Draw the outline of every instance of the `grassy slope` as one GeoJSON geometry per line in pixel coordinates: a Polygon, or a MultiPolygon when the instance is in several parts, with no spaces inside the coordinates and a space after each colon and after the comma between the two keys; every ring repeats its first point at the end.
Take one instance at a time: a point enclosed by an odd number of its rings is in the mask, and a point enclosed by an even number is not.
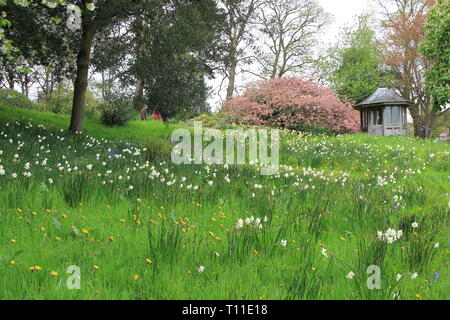
{"type": "MultiPolygon", "coordinates": [[[[0,107],[0,131],[8,132],[8,138],[0,137],[0,149],[5,153],[0,158],[8,173],[0,179],[0,270],[4,280],[0,290],[0,298],[12,299],[73,298],[96,299],[132,298],[169,299],[310,299],[317,298],[342,299],[355,298],[392,299],[392,293],[400,291],[402,299],[449,299],[448,227],[449,157],[444,155],[449,145],[401,137],[377,138],[360,135],[333,137],[287,138],[281,149],[282,162],[294,166],[295,177],[263,177],[248,168],[231,168],[213,167],[209,173],[203,166],[154,165],[168,181],[173,173],[178,182],[174,186],[146,178],[151,170],[143,168],[127,173],[127,168],[145,162],[145,155],[128,156],[125,160],[109,161],[106,146],[119,151],[125,147],[107,143],[96,144],[82,137],[70,137],[63,133],[64,141],[44,130],[20,126],[5,128],[4,123],[24,119],[58,129],[67,129],[68,117],[0,107]],[[250,216],[270,218],[262,233],[255,237],[250,233],[237,234],[230,232],[237,219],[250,216]],[[388,246],[384,261],[379,260],[385,248],[373,239],[377,230],[398,229],[399,221],[406,224],[405,235],[399,242],[388,246]],[[365,288],[365,268],[372,263],[382,264],[382,291],[370,291],[365,288]],[[82,268],[82,290],[65,289],[65,268],[75,263],[82,268]],[[388,176],[393,172],[410,169],[421,174],[398,174],[397,182],[382,188],[377,186],[377,175],[388,176]],[[72,166],[81,167],[81,176],[57,171],[56,164],[62,162],[61,155],[65,155],[72,166]],[[25,160],[32,163],[33,178],[11,179],[11,172],[22,173],[25,160]],[[402,195],[405,208],[392,210],[394,194],[402,195]],[[46,157],[50,173],[32,161],[46,157]],[[323,247],[337,256],[326,258],[320,254],[323,247]],[[316,188],[303,189],[292,185],[296,181],[316,188]],[[51,145],[51,153],[43,155],[40,146],[51,145]],[[186,184],[199,185],[201,191],[186,190],[186,184]],[[351,269],[358,274],[354,280],[344,278],[351,269]],[[410,224],[419,221],[417,235],[413,235],[410,224]],[[40,272],[30,272],[28,268],[35,265],[43,267],[40,272]],[[37,135],[47,135],[48,141],[36,142],[37,135]],[[114,179],[114,184],[100,185],[102,179],[114,179]],[[187,178],[184,189],[178,187],[182,176],[187,178]],[[394,280],[397,272],[404,276],[400,284],[394,280]],[[24,147],[17,150],[16,141],[25,141],[24,147]],[[204,274],[196,272],[199,265],[206,266],[204,274]],[[344,184],[342,170],[351,174],[344,184]],[[103,178],[106,169],[113,171],[111,177],[103,178]],[[48,271],[58,271],[58,277],[48,276],[48,271]],[[434,272],[440,273],[440,279],[434,284],[434,272]],[[285,249],[280,245],[281,239],[289,241],[285,249]],[[88,163],[95,164],[91,172],[85,169],[88,163]],[[177,216],[178,228],[169,222],[177,216]],[[410,279],[413,272],[419,272],[417,280],[410,279]],[[12,160],[15,153],[20,153],[20,161],[12,160]],[[315,169],[305,175],[302,167],[315,169]],[[437,241],[442,245],[438,250],[432,247],[437,241]],[[254,189],[255,184],[264,185],[262,190],[254,189]],[[223,182],[227,174],[231,179],[230,183],[223,182]],[[46,181],[50,176],[55,182],[51,185],[46,181]],[[147,264],[145,258],[152,259],[153,264],[147,264]],[[118,176],[131,176],[129,181],[118,176]],[[430,153],[439,155],[431,160],[430,153]],[[78,149],[76,154],[67,147],[78,149]],[[131,183],[135,189],[127,190],[131,183]]],[[[88,120],[85,125],[91,135],[100,138],[140,141],[145,136],[166,137],[170,130],[155,122],[132,122],[128,128],[106,128],[88,120]]]]}
{"type": "MultiPolygon", "coordinates": [[[[85,133],[94,137],[99,138],[122,140],[133,142],[145,141],[146,137],[161,138],[167,138],[175,127],[172,125],[166,126],[160,121],[151,120],[145,121],[132,121],[125,127],[106,127],[94,120],[87,118],[84,121],[85,133]]],[[[70,121],[70,116],[57,114],[46,112],[41,112],[4,106],[0,106],[0,122],[11,122],[15,121],[30,122],[34,124],[40,124],[50,128],[67,131],[70,121]]]]}

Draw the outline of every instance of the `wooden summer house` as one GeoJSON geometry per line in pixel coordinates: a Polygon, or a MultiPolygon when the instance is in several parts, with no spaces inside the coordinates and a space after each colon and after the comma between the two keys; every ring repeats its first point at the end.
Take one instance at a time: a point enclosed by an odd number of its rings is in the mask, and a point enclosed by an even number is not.
{"type": "Polygon", "coordinates": [[[373,94],[363,101],[355,106],[355,109],[359,110],[361,115],[361,130],[364,132],[368,132],[369,135],[382,136],[403,135],[407,135],[407,108],[412,105],[412,103],[398,95],[390,89],[385,87],[379,87],[373,94]]]}

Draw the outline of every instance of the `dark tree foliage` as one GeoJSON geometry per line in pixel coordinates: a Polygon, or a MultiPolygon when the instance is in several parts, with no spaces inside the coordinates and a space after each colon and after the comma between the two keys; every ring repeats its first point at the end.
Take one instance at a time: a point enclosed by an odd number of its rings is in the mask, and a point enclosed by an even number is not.
{"type": "Polygon", "coordinates": [[[69,14],[64,6],[59,6],[53,9],[48,8],[39,1],[31,2],[26,9],[16,5],[10,0],[6,8],[13,27],[9,31],[8,36],[20,50],[20,52],[31,64],[47,66],[49,62],[57,65],[55,72],[72,80],[74,85],[71,123],[69,129],[71,133],[82,132],[85,97],[89,81],[89,72],[107,72],[125,88],[136,85],[136,91],[143,101],[170,111],[172,116],[182,112],[194,114],[207,110],[206,99],[208,90],[205,83],[205,77],[211,76],[220,59],[219,55],[222,47],[220,42],[224,19],[222,12],[218,9],[216,0],[95,0],[96,9],[92,11],[84,9],[94,0],[74,0],[69,2],[78,6],[82,11],[81,29],[71,31],[66,28],[66,22],[69,14]]]}
{"type": "MultiPolygon", "coordinates": [[[[8,20],[12,23],[10,27],[4,30],[6,37],[13,41],[14,46],[18,49],[16,55],[30,66],[43,66],[47,68],[51,68],[51,73],[54,81],[57,82],[74,73],[75,69],[75,54],[79,39],[75,34],[68,31],[62,19],[66,16],[66,10],[62,7],[51,9],[36,2],[30,3],[29,7],[24,7],[16,5],[13,0],[9,0],[1,9],[7,13],[8,20]]],[[[3,68],[7,69],[9,64],[18,64],[17,58],[10,61],[4,61],[3,68]]]]}
{"type": "MultiPolygon", "coordinates": [[[[223,17],[213,0],[181,1],[171,1],[169,6],[167,1],[157,0],[145,6],[138,14],[112,26],[102,37],[96,40],[92,63],[97,71],[109,71],[125,86],[134,85],[142,87],[141,97],[135,107],[140,108],[142,103],[150,104],[150,109],[157,107],[170,111],[171,117],[176,115],[188,117],[208,110],[206,103],[208,89],[205,82],[205,77],[212,76],[213,68],[220,59],[221,47],[219,38],[223,25],[223,17]]],[[[137,87],[136,93],[137,99],[140,93],[137,87]]]]}

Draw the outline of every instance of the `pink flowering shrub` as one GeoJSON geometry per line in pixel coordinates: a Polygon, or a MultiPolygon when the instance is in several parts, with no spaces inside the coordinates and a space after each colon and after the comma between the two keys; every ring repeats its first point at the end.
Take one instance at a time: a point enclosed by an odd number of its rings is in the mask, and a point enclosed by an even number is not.
{"type": "Polygon", "coordinates": [[[360,119],[358,111],[353,109],[351,103],[340,101],[329,89],[318,86],[311,81],[298,78],[278,78],[251,83],[242,96],[233,97],[227,100],[222,109],[222,113],[230,118],[234,122],[246,125],[260,125],[305,130],[316,128],[323,129],[338,133],[352,133],[360,131],[360,119]]]}

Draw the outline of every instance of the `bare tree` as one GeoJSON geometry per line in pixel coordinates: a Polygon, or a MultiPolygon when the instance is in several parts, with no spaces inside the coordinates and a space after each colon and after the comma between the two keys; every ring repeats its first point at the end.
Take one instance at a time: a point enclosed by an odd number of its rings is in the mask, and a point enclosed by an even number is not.
{"type": "Polygon", "coordinates": [[[293,73],[302,69],[311,63],[312,48],[316,40],[316,35],[330,20],[330,16],[321,8],[316,0],[271,0],[265,2],[265,6],[259,10],[258,21],[260,28],[261,37],[264,41],[260,47],[256,48],[255,53],[255,57],[261,68],[260,74],[254,74],[263,78],[273,78],[282,77],[289,73],[293,73]]]}
{"type": "Polygon", "coordinates": [[[228,80],[227,91],[227,99],[233,95],[235,89],[236,83],[237,68],[239,63],[247,59],[245,55],[245,48],[242,48],[242,44],[251,42],[251,38],[249,30],[253,23],[256,16],[257,10],[263,2],[262,0],[221,0],[221,3],[225,10],[227,22],[225,28],[225,36],[226,54],[223,67],[224,80],[228,80]]]}

